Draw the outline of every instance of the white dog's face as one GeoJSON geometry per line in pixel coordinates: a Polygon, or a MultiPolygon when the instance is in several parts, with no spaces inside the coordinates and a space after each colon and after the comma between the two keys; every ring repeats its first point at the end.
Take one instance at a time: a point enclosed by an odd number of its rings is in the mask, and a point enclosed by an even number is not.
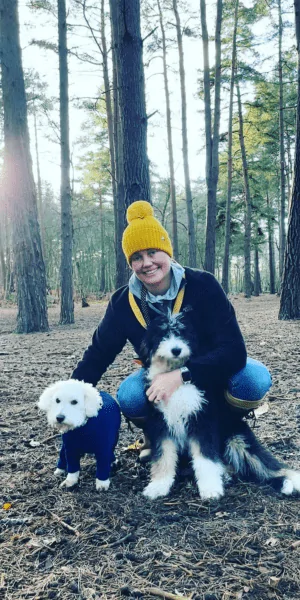
{"type": "Polygon", "coordinates": [[[75,380],[67,380],[58,382],[49,387],[44,391],[39,400],[38,405],[40,409],[46,412],[49,425],[57,428],[62,432],[82,426],[88,418],[96,416],[103,403],[98,391],[92,385],[75,380]]]}

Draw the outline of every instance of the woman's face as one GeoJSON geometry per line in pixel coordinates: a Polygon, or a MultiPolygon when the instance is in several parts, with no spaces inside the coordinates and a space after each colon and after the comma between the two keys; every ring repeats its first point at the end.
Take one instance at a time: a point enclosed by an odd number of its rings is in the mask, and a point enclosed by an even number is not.
{"type": "Polygon", "coordinates": [[[145,286],[147,290],[154,294],[163,294],[168,290],[171,282],[171,259],[168,254],[160,250],[154,249],[146,249],[133,254],[131,258],[131,267],[138,278],[145,286]]]}

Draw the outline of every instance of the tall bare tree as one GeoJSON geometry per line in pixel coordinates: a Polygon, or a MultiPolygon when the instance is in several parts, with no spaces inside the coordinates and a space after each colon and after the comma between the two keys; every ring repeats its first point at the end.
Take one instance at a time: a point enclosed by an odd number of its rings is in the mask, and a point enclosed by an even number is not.
{"type": "Polygon", "coordinates": [[[61,154],[61,298],[60,323],[64,324],[73,323],[74,319],[73,282],[72,255],[73,237],[70,174],[70,159],[69,136],[69,103],[68,88],[67,33],[66,4],[65,0],[57,0],[58,14],[58,28],[59,62],[60,102],[60,132],[61,154]]]}
{"type": "Polygon", "coordinates": [[[159,13],[159,18],[161,34],[162,46],[163,69],[164,85],[166,105],[166,117],[167,127],[168,149],[169,167],[170,179],[170,191],[172,215],[172,238],[174,258],[178,260],[179,256],[177,222],[176,192],[173,148],[172,131],[170,100],[167,61],[167,47],[165,29],[163,17],[163,13],[160,0],[157,0],[157,5],[159,13]]]}
{"type": "Polygon", "coordinates": [[[237,83],[238,112],[239,116],[239,138],[241,151],[243,172],[245,197],[245,209],[244,226],[245,230],[244,239],[244,293],[246,298],[250,298],[252,293],[251,270],[251,220],[252,212],[251,197],[249,179],[248,166],[245,146],[243,117],[242,108],[241,96],[239,83],[237,83]]]}
{"type": "Polygon", "coordinates": [[[217,209],[217,189],[219,170],[219,160],[218,156],[219,142],[220,116],[221,65],[221,33],[223,2],[222,0],[217,0],[217,10],[215,34],[215,63],[214,86],[215,91],[214,98],[214,111],[212,120],[211,101],[211,77],[209,59],[209,41],[206,17],[206,0],[200,0],[204,66],[204,93],[205,115],[206,151],[206,166],[207,200],[206,235],[205,258],[204,268],[214,274],[215,268],[216,221],[217,209]]]}
{"type": "Polygon", "coordinates": [[[279,90],[279,144],[280,166],[280,196],[279,219],[279,271],[280,277],[282,277],[286,239],[286,227],[285,223],[286,213],[286,202],[285,179],[285,167],[284,130],[284,119],[283,80],[283,67],[282,44],[283,30],[282,13],[281,0],[278,0],[278,18],[279,22],[278,31],[278,42],[279,46],[278,55],[279,90]]]}
{"type": "Polygon", "coordinates": [[[32,170],[32,161],[30,155],[26,100],[19,34],[18,7],[17,0],[0,0],[0,31],[1,39],[0,43],[4,116],[4,139],[5,143],[3,195],[11,217],[13,232],[14,270],[17,287],[18,312],[17,319],[17,333],[27,333],[35,331],[44,331],[48,329],[46,293],[46,281],[37,211],[37,205],[35,187],[32,170]]]}
{"type": "Polygon", "coordinates": [[[286,246],[285,253],[282,287],[280,303],[279,318],[283,320],[296,319],[300,319],[300,237],[299,233],[300,229],[300,0],[294,0],[295,19],[298,61],[298,86],[297,109],[296,142],[294,165],[294,174],[293,185],[286,246]]]}
{"type": "Polygon", "coordinates": [[[233,166],[232,156],[233,134],[233,103],[235,79],[236,59],[236,48],[237,34],[238,16],[239,0],[236,0],[235,4],[234,21],[232,48],[232,53],[231,72],[230,83],[229,106],[228,139],[227,177],[227,197],[226,204],[225,227],[224,252],[222,274],[222,285],[225,292],[229,293],[229,276],[230,254],[231,213],[232,188],[233,166]]]}
{"type": "Polygon", "coordinates": [[[181,90],[181,109],[182,131],[182,144],[183,160],[185,184],[185,189],[187,209],[188,223],[189,256],[189,265],[192,267],[196,267],[196,245],[195,230],[192,197],[189,168],[188,147],[187,120],[187,106],[186,97],[185,74],[184,59],[182,33],[181,24],[177,0],[173,0],[173,9],[175,17],[179,60],[180,88],[181,90]]]}

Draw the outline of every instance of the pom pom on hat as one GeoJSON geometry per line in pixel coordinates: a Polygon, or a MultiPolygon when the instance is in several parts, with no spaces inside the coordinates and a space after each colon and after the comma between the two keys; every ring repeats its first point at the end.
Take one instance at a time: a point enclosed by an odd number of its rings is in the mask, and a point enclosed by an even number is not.
{"type": "Polygon", "coordinates": [[[149,202],[143,201],[136,201],[129,206],[127,210],[126,216],[127,218],[127,222],[130,223],[135,219],[142,219],[149,216],[153,216],[154,218],[154,212],[153,208],[149,202]]]}
{"type": "Polygon", "coordinates": [[[140,200],[131,204],[128,208],[126,214],[128,225],[124,232],[122,240],[122,249],[129,264],[132,255],[136,252],[150,248],[161,250],[165,252],[171,257],[173,256],[173,251],[171,242],[168,233],[161,224],[154,216],[154,210],[150,203],[142,200],[140,200]]]}

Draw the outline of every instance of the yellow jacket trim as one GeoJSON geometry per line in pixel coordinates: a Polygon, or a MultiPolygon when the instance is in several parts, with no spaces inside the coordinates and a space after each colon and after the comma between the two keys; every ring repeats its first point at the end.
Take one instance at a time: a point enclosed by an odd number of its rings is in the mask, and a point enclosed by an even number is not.
{"type": "Polygon", "coordinates": [[[229,391],[227,389],[225,392],[225,397],[228,403],[233,407],[248,410],[254,409],[258,408],[263,401],[266,395],[265,394],[262,399],[256,400],[250,401],[252,400],[245,400],[237,398],[231,395],[229,391]]]}
{"type": "MultiPolygon", "coordinates": [[[[133,294],[129,290],[129,303],[132,310],[135,316],[141,325],[146,329],[147,325],[140,309],[137,304],[133,294]]],[[[184,297],[185,287],[184,285],[179,291],[176,298],[173,309],[172,314],[178,314],[180,311],[184,297]]]]}

